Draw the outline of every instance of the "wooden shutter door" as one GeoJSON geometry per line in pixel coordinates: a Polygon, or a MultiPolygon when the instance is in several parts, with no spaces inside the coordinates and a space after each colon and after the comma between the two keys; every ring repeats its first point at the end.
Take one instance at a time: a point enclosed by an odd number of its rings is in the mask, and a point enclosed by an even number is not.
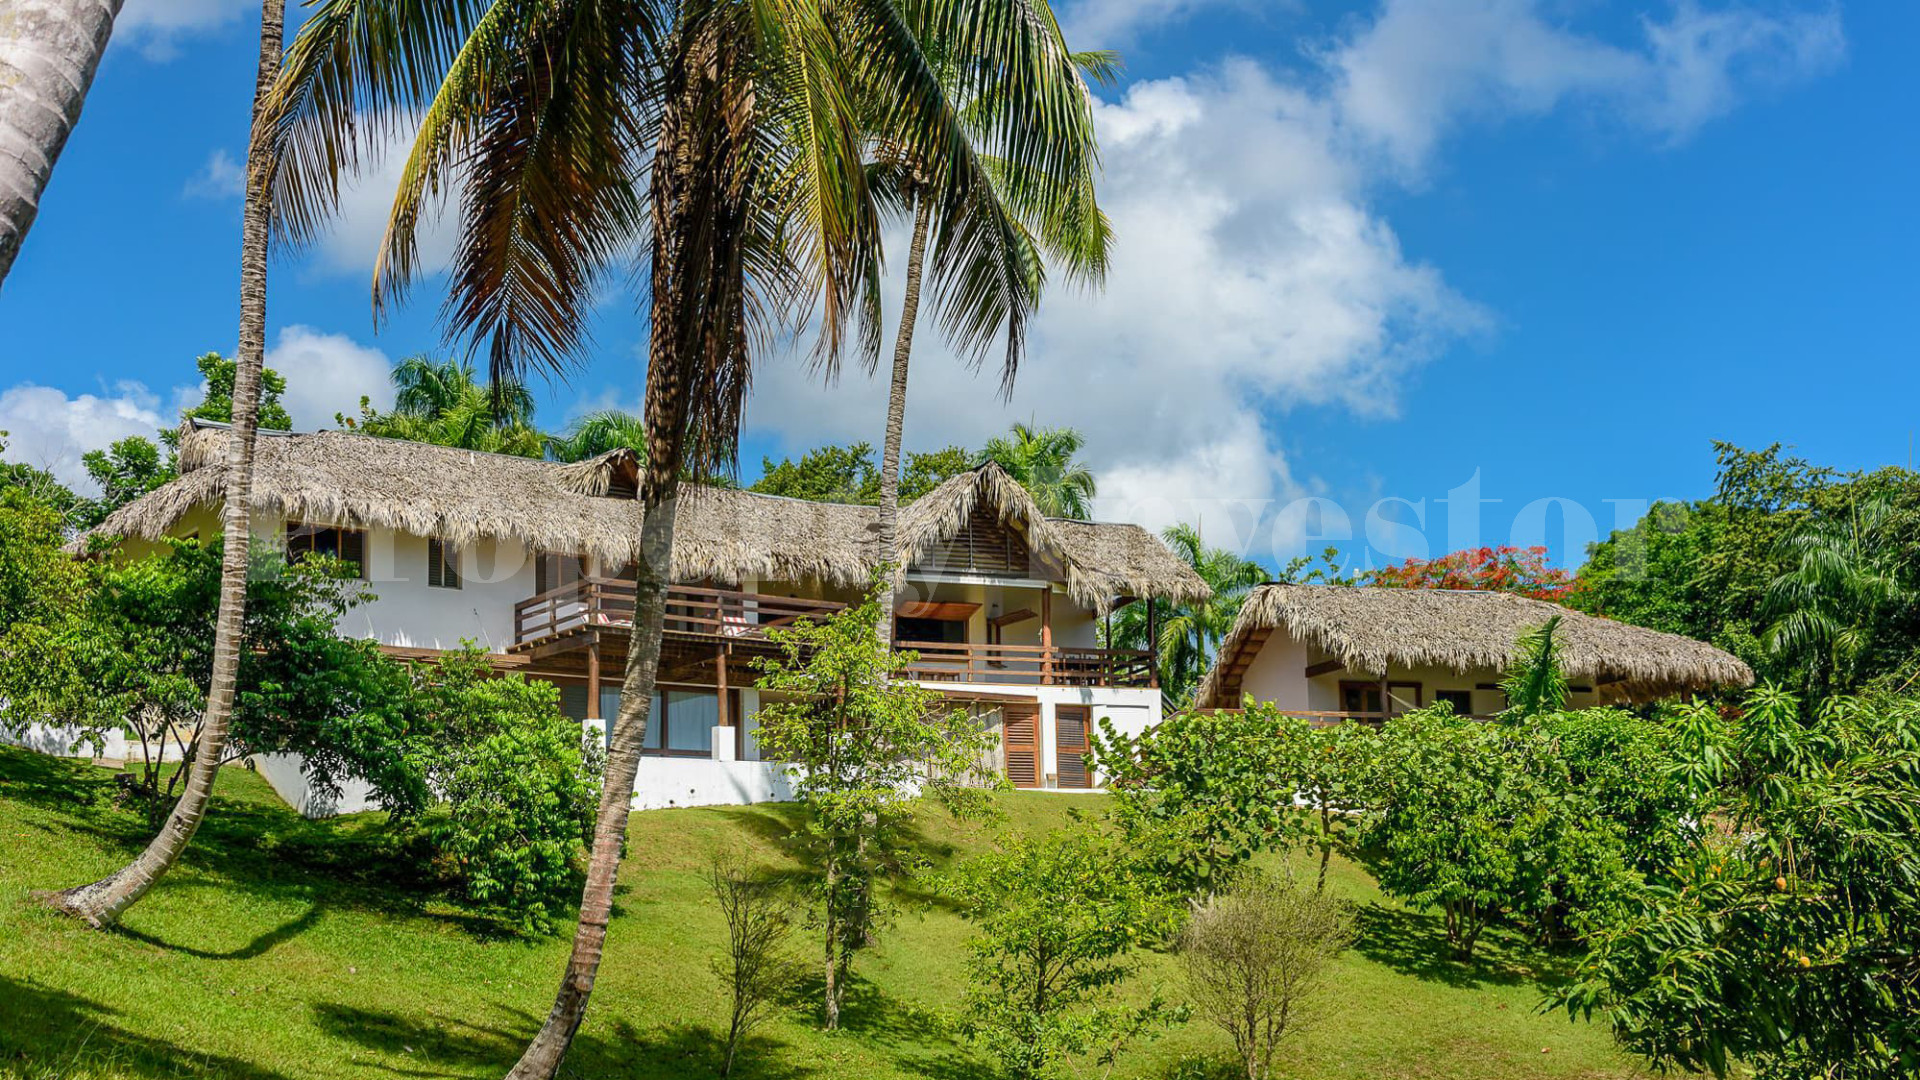
{"type": "Polygon", "coordinates": [[[1085,759],[1088,746],[1089,708],[1084,706],[1057,706],[1056,711],[1056,753],[1058,769],[1058,784],[1059,788],[1088,789],[1091,785],[1085,759]]]}
{"type": "Polygon", "coordinates": [[[1036,788],[1040,786],[1040,753],[1038,734],[1038,704],[1009,704],[1002,707],[1003,744],[1006,774],[1009,781],[1015,788],[1036,788]]]}

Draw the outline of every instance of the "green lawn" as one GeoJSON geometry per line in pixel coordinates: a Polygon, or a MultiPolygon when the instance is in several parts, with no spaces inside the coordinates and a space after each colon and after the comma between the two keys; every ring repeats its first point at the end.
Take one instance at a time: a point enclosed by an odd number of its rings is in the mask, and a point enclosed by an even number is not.
{"type": "MultiPolygon", "coordinates": [[[[394,848],[377,814],[310,824],[285,808],[255,774],[230,768],[186,863],[131,913],[119,933],[93,933],[40,907],[31,893],[91,880],[118,867],[146,836],[137,818],[113,806],[111,772],[0,747],[0,1077],[75,1080],[500,1077],[544,1014],[566,954],[566,940],[515,941],[440,901],[420,883],[417,860],[394,848]]],[[[1626,1077],[1636,1072],[1599,1028],[1540,1013],[1541,983],[1564,971],[1564,961],[1492,933],[1472,966],[1445,961],[1435,922],[1383,899],[1359,867],[1340,863],[1334,884],[1362,906],[1362,940],[1339,964],[1319,1027],[1290,1046],[1285,1076],[1417,1078],[1626,1077]]],[[[592,1010],[568,1065],[573,1077],[710,1077],[723,1002],[709,963],[721,940],[702,877],[712,851],[734,845],[780,867],[792,808],[773,806],[636,813],[615,924],[592,1010]]],[[[945,1035],[941,1017],[959,1001],[965,924],[931,897],[910,893],[883,945],[863,960],[844,1032],[821,1033],[809,1003],[799,1001],[763,1029],[737,1074],[750,1078],[935,1077],[964,1080],[989,1074],[945,1035]]],[[[1225,1037],[1196,1021],[1126,1059],[1115,1076],[1160,1077],[1184,1057],[1224,1053],[1225,1037]]],[[[1073,808],[1098,809],[1100,796],[1007,795],[1009,828],[1047,829],[1073,808]]],[[[936,864],[989,843],[989,835],[925,816],[919,842],[936,864]]],[[[1142,975],[1178,994],[1177,967],[1155,954],[1142,975]]]]}

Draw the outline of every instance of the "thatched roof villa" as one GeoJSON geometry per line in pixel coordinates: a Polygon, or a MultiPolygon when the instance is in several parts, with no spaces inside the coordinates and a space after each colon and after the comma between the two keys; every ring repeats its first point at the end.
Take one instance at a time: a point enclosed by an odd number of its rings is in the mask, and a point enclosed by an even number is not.
{"type": "MultiPolygon", "coordinates": [[[[376,599],[350,612],[341,627],[407,659],[426,660],[470,640],[487,649],[497,666],[558,683],[566,709],[591,726],[612,717],[631,630],[631,569],[641,524],[635,455],[623,450],[570,466],[330,430],[308,434],[264,433],[257,446],[255,534],[295,555],[316,550],[357,562],[376,599]]],[[[1150,533],[1136,525],[1049,519],[1006,472],[989,463],[961,474],[903,508],[895,557],[896,640],[920,654],[911,674],[975,709],[1003,730],[1002,766],[1021,787],[1084,787],[1094,784],[1082,757],[1090,730],[1103,719],[1136,730],[1158,721],[1161,705],[1147,654],[1099,647],[1100,619],[1130,603],[1156,610],[1207,595],[1207,585],[1150,533]]],[[[883,564],[875,507],[816,503],[710,486],[686,485],[678,506],[660,699],[650,734],[651,805],[746,801],[778,794],[785,773],[756,759],[752,658],[771,649],[764,628],[826,613],[857,599],[883,564]]],[[[136,550],[165,536],[218,535],[226,428],[198,422],[182,433],[181,477],[111,514],[94,533],[136,550]]]]}
{"type": "Polygon", "coordinates": [[[1559,615],[1558,641],[1576,705],[1646,701],[1672,695],[1751,685],[1755,675],[1745,663],[1720,649],[1692,639],[1595,617],[1547,602],[1497,592],[1269,584],[1251,593],[1195,698],[1201,708],[1236,708],[1249,696],[1295,712],[1330,719],[1379,719],[1383,697],[1394,713],[1448,699],[1459,714],[1487,715],[1505,706],[1497,686],[1522,633],[1559,615]]]}

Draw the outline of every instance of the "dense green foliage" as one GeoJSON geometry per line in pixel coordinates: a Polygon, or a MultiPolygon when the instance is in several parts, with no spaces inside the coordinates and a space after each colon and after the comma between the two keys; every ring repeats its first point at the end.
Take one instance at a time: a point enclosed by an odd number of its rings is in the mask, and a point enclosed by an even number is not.
{"type": "Polygon", "coordinates": [[[173,463],[162,457],[159,446],[143,436],[129,436],[111,444],[108,449],[89,451],[82,457],[85,470],[102,492],[98,497],[78,500],[71,513],[72,524],[79,529],[87,529],[97,525],[115,510],[164,484],[176,475],[173,463]]]}
{"type": "Polygon", "coordinates": [[[503,381],[488,384],[479,380],[471,363],[416,355],[397,362],[390,375],[396,397],[392,410],[378,411],[363,396],[358,417],[336,416],[337,424],[365,434],[538,459],[546,454],[548,438],[533,426],[534,398],[523,384],[503,381]]]}
{"type": "Polygon", "coordinates": [[[1894,467],[1867,473],[1840,473],[1785,454],[1778,444],[1756,452],[1716,443],[1719,470],[1715,494],[1704,501],[1656,504],[1638,524],[1592,546],[1568,603],[1590,612],[1711,642],[1746,660],[1766,680],[1821,693],[1850,691],[1876,684],[1898,689],[1920,669],[1920,476],[1894,467]],[[1796,620],[1814,633],[1792,632],[1796,620]]]}
{"type": "MultiPolygon", "coordinates": [[[[762,476],[750,489],[757,492],[816,501],[871,505],[879,503],[880,477],[871,445],[861,441],[847,446],[826,445],[806,452],[798,461],[763,459],[762,476]]],[[[916,499],[946,480],[973,467],[973,455],[959,446],[950,446],[937,451],[905,453],[899,491],[903,503],[916,499]]]]}
{"type": "Polygon", "coordinates": [[[480,650],[471,648],[421,672],[419,690],[426,712],[436,719],[435,785],[447,807],[446,821],[436,829],[441,850],[454,862],[466,897],[478,907],[497,911],[525,933],[553,933],[556,919],[579,892],[599,796],[601,756],[584,754],[581,728],[559,712],[557,687],[542,681],[529,681],[514,673],[495,677],[480,650]]]}
{"type": "Polygon", "coordinates": [[[1234,873],[1262,852],[1289,846],[1300,838],[1305,822],[1282,794],[1297,788],[1309,729],[1306,722],[1263,706],[1240,712],[1180,712],[1134,737],[1121,734],[1106,720],[1092,743],[1093,765],[1114,795],[1114,817],[1131,846],[1152,868],[1162,887],[1178,894],[1197,895],[1224,887],[1234,873]]]}
{"type": "Polygon", "coordinates": [[[1041,427],[1015,422],[1007,435],[990,439],[982,450],[982,457],[997,463],[1033,495],[1042,512],[1051,517],[1090,519],[1097,486],[1093,473],[1075,457],[1085,446],[1085,437],[1077,429],[1041,427]]]}
{"type": "MultiPolygon", "coordinates": [[[[206,386],[204,400],[182,412],[182,421],[197,419],[221,423],[231,423],[236,370],[235,362],[211,352],[196,358],[196,367],[206,386]]],[[[292,429],[293,421],[281,400],[288,386],[284,376],[271,368],[262,368],[257,426],[263,430],[287,431],[292,429]]],[[[178,450],[178,429],[165,429],[160,434],[170,449],[178,450]]]]}
{"type": "Polygon", "coordinates": [[[1144,1004],[1123,1003],[1116,991],[1138,969],[1137,947],[1162,934],[1175,911],[1124,845],[1083,824],[1038,838],[1009,838],[995,851],[967,861],[949,878],[946,889],[978,931],[968,943],[968,988],[963,1007],[962,1031],[998,1063],[1004,1075],[1025,1080],[1053,1075],[1066,1061],[1081,1059],[1091,1066],[1108,1067],[1134,1041],[1184,1017],[1184,1010],[1171,1008],[1156,991],[1144,1004]]]}
{"type": "Polygon", "coordinates": [[[880,607],[875,594],[823,621],[769,630],[781,653],[757,660],[759,689],[766,695],[758,715],[757,738],[766,757],[789,763],[795,797],[806,810],[806,848],[818,876],[813,888],[825,937],[827,1023],[836,1026],[853,958],[871,945],[886,914],[878,884],[883,877],[911,868],[903,835],[916,797],[934,797],[961,816],[975,816],[984,810],[987,789],[1004,782],[982,765],[992,745],[991,734],[964,711],[949,704],[939,692],[897,677],[917,657],[881,648],[878,630],[880,607]]]}
{"type": "Polygon", "coordinates": [[[1691,780],[1704,781],[1715,828],[1702,832],[1595,934],[1578,983],[1560,995],[1570,1012],[1604,1011],[1622,1042],[1658,1066],[1730,1072],[1738,1059],[1753,1063],[1764,1078],[1875,1080],[1912,1076],[1920,1066],[1920,758],[1920,702],[1912,698],[1832,698],[1807,713],[1798,698],[1777,690],[1749,694],[1742,715],[1729,725],[1705,706],[1696,706],[1678,727],[1693,743],[1691,780]]]}

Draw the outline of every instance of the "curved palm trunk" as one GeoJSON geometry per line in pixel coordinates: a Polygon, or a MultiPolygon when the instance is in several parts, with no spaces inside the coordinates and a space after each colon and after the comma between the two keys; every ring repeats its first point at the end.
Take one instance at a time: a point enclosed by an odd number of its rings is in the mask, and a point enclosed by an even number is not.
{"type": "Polygon", "coordinates": [[[199,739],[185,790],[159,833],[131,864],[106,879],[55,895],[53,904],[99,928],[112,925],[172,867],[190,842],[204,817],[225,749],[243,643],[255,447],[265,335],[269,204],[264,185],[253,180],[263,171],[270,152],[270,129],[257,121],[260,105],[273,85],[281,56],[285,0],[264,0],[254,103],[255,121],[250,137],[248,186],[244,210],[241,261],[241,310],[233,405],[232,434],[228,444],[223,515],[224,550],[212,673],[199,739]]]}
{"type": "MultiPolygon", "coordinates": [[[[901,454],[910,357],[921,291],[925,250],[931,211],[930,199],[921,197],[916,200],[915,222],[909,251],[902,313],[897,332],[882,459],[879,518],[881,550],[887,556],[889,576],[897,569],[891,563],[896,548],[901,454]]],[[[891,648],[894,629],[895,590],[890,587],[882,590],[879,634],[882,650],[891,648]]]]}
{"type": "Polygon", "coordinates": [[[683,293],[687,285],[677,267],[671,238],[679,235],[677,216],[686,216],[675,196],[693,171],[682,161],[671,135],[662,138],[670,146],[654,159],[654,183],[668,191],[655,194],[650,349],[644,407],[648,455],[640,495],[643,508],[634,615],[621,700],[611,735],[588,872],[568,965],[548,1016],[506,1080],[551,1080],[556,1076],[586,1013],[603,953],[657,676],[676,517],[675,502],[684,453],[690,391],[683,362],[683,293]]]}
{"type": "Polygon", "coordinates": [[[4,281],[38,210],[38,203],[65,143],[77,121],[123,0],[9,0],[0,7],[0,284],[4,281]]]}

